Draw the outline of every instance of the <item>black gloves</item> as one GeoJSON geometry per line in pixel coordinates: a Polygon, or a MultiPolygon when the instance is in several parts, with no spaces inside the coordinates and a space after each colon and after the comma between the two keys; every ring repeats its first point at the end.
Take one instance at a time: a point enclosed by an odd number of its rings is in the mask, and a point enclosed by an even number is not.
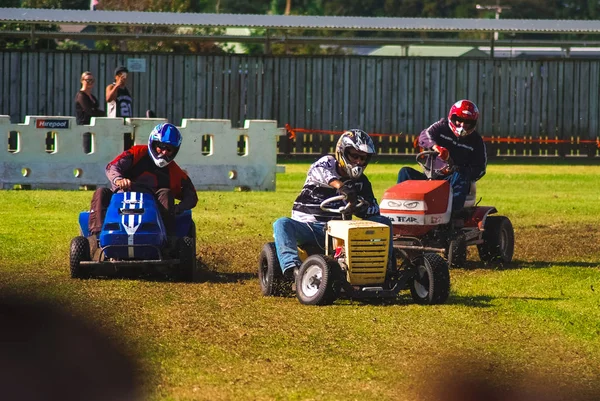
{"type": "Polygon", "coordinates": [[[345,183],[336,192],[340,195],[344,195],[347,203],[357,204],[358,200],[358,196],[357,191],[353,188],[348,187],[345,183]]]}

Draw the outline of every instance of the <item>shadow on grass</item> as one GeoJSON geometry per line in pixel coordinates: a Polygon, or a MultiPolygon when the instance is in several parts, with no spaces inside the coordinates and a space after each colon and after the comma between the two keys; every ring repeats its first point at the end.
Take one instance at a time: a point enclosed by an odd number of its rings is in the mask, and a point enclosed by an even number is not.
{"type": "Polygon", "coordinates": [[[488,295],[466,296],[462,296],[454,294],[451,295],[444,305],[459,305],[472,307],[483,308],[492,307],[491,302],[496,298],[488,295]]]}
{"type": "Polygon", "coordinates": [[[467,261],[462,267],[452,267],[451,270],[475,270],[479,269],[484,270],[502,270],[525,269],[536,269],[549,268],[555,266],[590,268],[595,268],[600,267],[600,263],[592,262],[570,261],[522,261],[516,260],[509,263],[492,263],[494,262],[487,263],[479,261],[467,261]]]}
{"type": "Polygon", "coordinates": [[[211,270],[199,269],[193,281],[197,283],[209,282],[216,283],[233,283],[243,281],[245,280],[258,279],[257,273],[243,273],[239,272],[231,273],[218,272],[211,270]]]}
{"type": "MultiPolygon", "coordinates": [[[[403,291],[395,298],[375,298],[353,299],[342,298],[335,303],[340,305],[349,304],[356,306],[403,306],[416,305],[416,303],[408,293],[403,291]]],[[[434,306],[455,305],[461,305],[480,308],[492,307],[491,302],[494,298],[494,297],[482,295],[478,296],[459,296],[452,294],[444,304],[434,306]]],[[[425,305],[422,306],[426,308],[431,306],[425,305]]]]}
{"type": "Polygon", "coordinates": [[[518,268],[530,268],[535,269],[548,268],[556,266],[567,267],[592,268],[596,268],[600,267],[600,263],[596,262],[567,261],[538,261],[528,262],[524,261],[519,264],[518,268]]]}
{"type": "Polygon", "coordinates": [[[197,259],[197,271],[194,277],[194,282],[198,282],[202,283],[206,282],[221,283],[233,283],[248,280],[258,280],[258,273],[238,272],[220,272],[215,270],[205,263],[201,259],[197,259]]]}

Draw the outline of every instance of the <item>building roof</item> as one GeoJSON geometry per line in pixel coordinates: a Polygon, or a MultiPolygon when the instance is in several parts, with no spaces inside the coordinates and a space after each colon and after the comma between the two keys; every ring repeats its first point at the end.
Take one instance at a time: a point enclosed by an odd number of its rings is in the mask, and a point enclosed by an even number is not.
{"type": "Polygon", "coordinates": [[[390,46],[383,46],[371,52],[369,55],[374,56],[417,57],[489,57],[489,54],[470,46],[420,46],[416,45],[404,46],[388,45],[390,46]]]}
{"type": "Polygon", "coordinates": [[[282,29],[327,29],[360,31],[375,30],[379,31],[418,32],[465,32],[469,31],[486,32],[531,33],[577,33],[600,34],[600,21],[596,20],[579,21],[575,20],[538,20],[427,18],[365,17],[301,16],[223,14],[156,12],[128,11],[101,11],[79,10],[8,8],[0,8],[0,22],[8,23],[61,24],[125,25],[132,26],[187,26],[210,27],[236,27],[282,29]]]}

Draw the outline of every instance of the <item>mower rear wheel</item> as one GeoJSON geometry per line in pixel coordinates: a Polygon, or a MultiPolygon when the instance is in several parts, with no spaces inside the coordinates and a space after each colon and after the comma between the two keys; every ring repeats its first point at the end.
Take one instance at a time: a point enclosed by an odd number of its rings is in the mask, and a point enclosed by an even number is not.
{"type": "Polygon", "coordinates": [[[460,234],[456,237],[450,241],[447,254],[448,263],[450,267],[457,268],[463,267],[466,263],[467,259],[467,249],[466,240],[464,234],[460,234]]]}
{"type": "Polygon", "coordinates": [[[284,294],[285,282],[276,253],[275,243],[271,242],[265,244],[259,256],[258,276],[261,289],[263,296],[280,296],[284,294]]]}
{"type": "Polygon", "coordinates": [[[336,277],[339,267],[333,259],[320,255],[312,255],[306,259],[300,267],[296,279],[296,294],[300,303],[307,305],[325,305],[333,303],[338,298],[337,282],[336,277]]]}
{"type": "Polygon", "coordinates": [[[512,224],[508,218],[504,216],[491,216],[486,218],[483,235],[483,243],[478,246],[478,251],[480,258],[483,262],[490,262],[509,263],[512,261],[514,250],[514,232],[512,224]]]}
{"type": "Polygon", "coordinates": [[[449,295],[450,287],[450,277],[448,264],[444,258],[437,254],[433,253],[425,253],[414,260],[412,264],[416,265],[416,272],[414,277],[409,284],[412,298],[417,303],[425,305],[442,304],[446,301],[449,295]]]}
{"type": "Polygon", "coordinates": [[[195,238],[187,236],[178,239],[178,248],[179,258],[180,262],[178,268],[179,277],[182,281],[189,282],[193,282],[196,269],[196,257],[195,238]]]}
{"type": "Polygon", "coordinates": [[[87,238],[83,236],[79,236],[72,239],[70,246],[70,272],[71,278],[89,278],[89,271],[80,265],[82,261],[91,261],[90,250],[90,246],[89,242],[87,238]]]}

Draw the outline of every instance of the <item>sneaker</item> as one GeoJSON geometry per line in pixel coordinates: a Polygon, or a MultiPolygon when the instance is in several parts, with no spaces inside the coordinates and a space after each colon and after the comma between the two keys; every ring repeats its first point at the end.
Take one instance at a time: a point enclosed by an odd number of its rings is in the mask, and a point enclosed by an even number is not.
{"type": "Polygon", "coordinates": [[[297,267],[292,267],[288,268],[283,271],[283,275],[285,279],[291,281],[295,281],[296,277],[298,274],[298,270],[300,269],[296,266],[297,267]]]}

